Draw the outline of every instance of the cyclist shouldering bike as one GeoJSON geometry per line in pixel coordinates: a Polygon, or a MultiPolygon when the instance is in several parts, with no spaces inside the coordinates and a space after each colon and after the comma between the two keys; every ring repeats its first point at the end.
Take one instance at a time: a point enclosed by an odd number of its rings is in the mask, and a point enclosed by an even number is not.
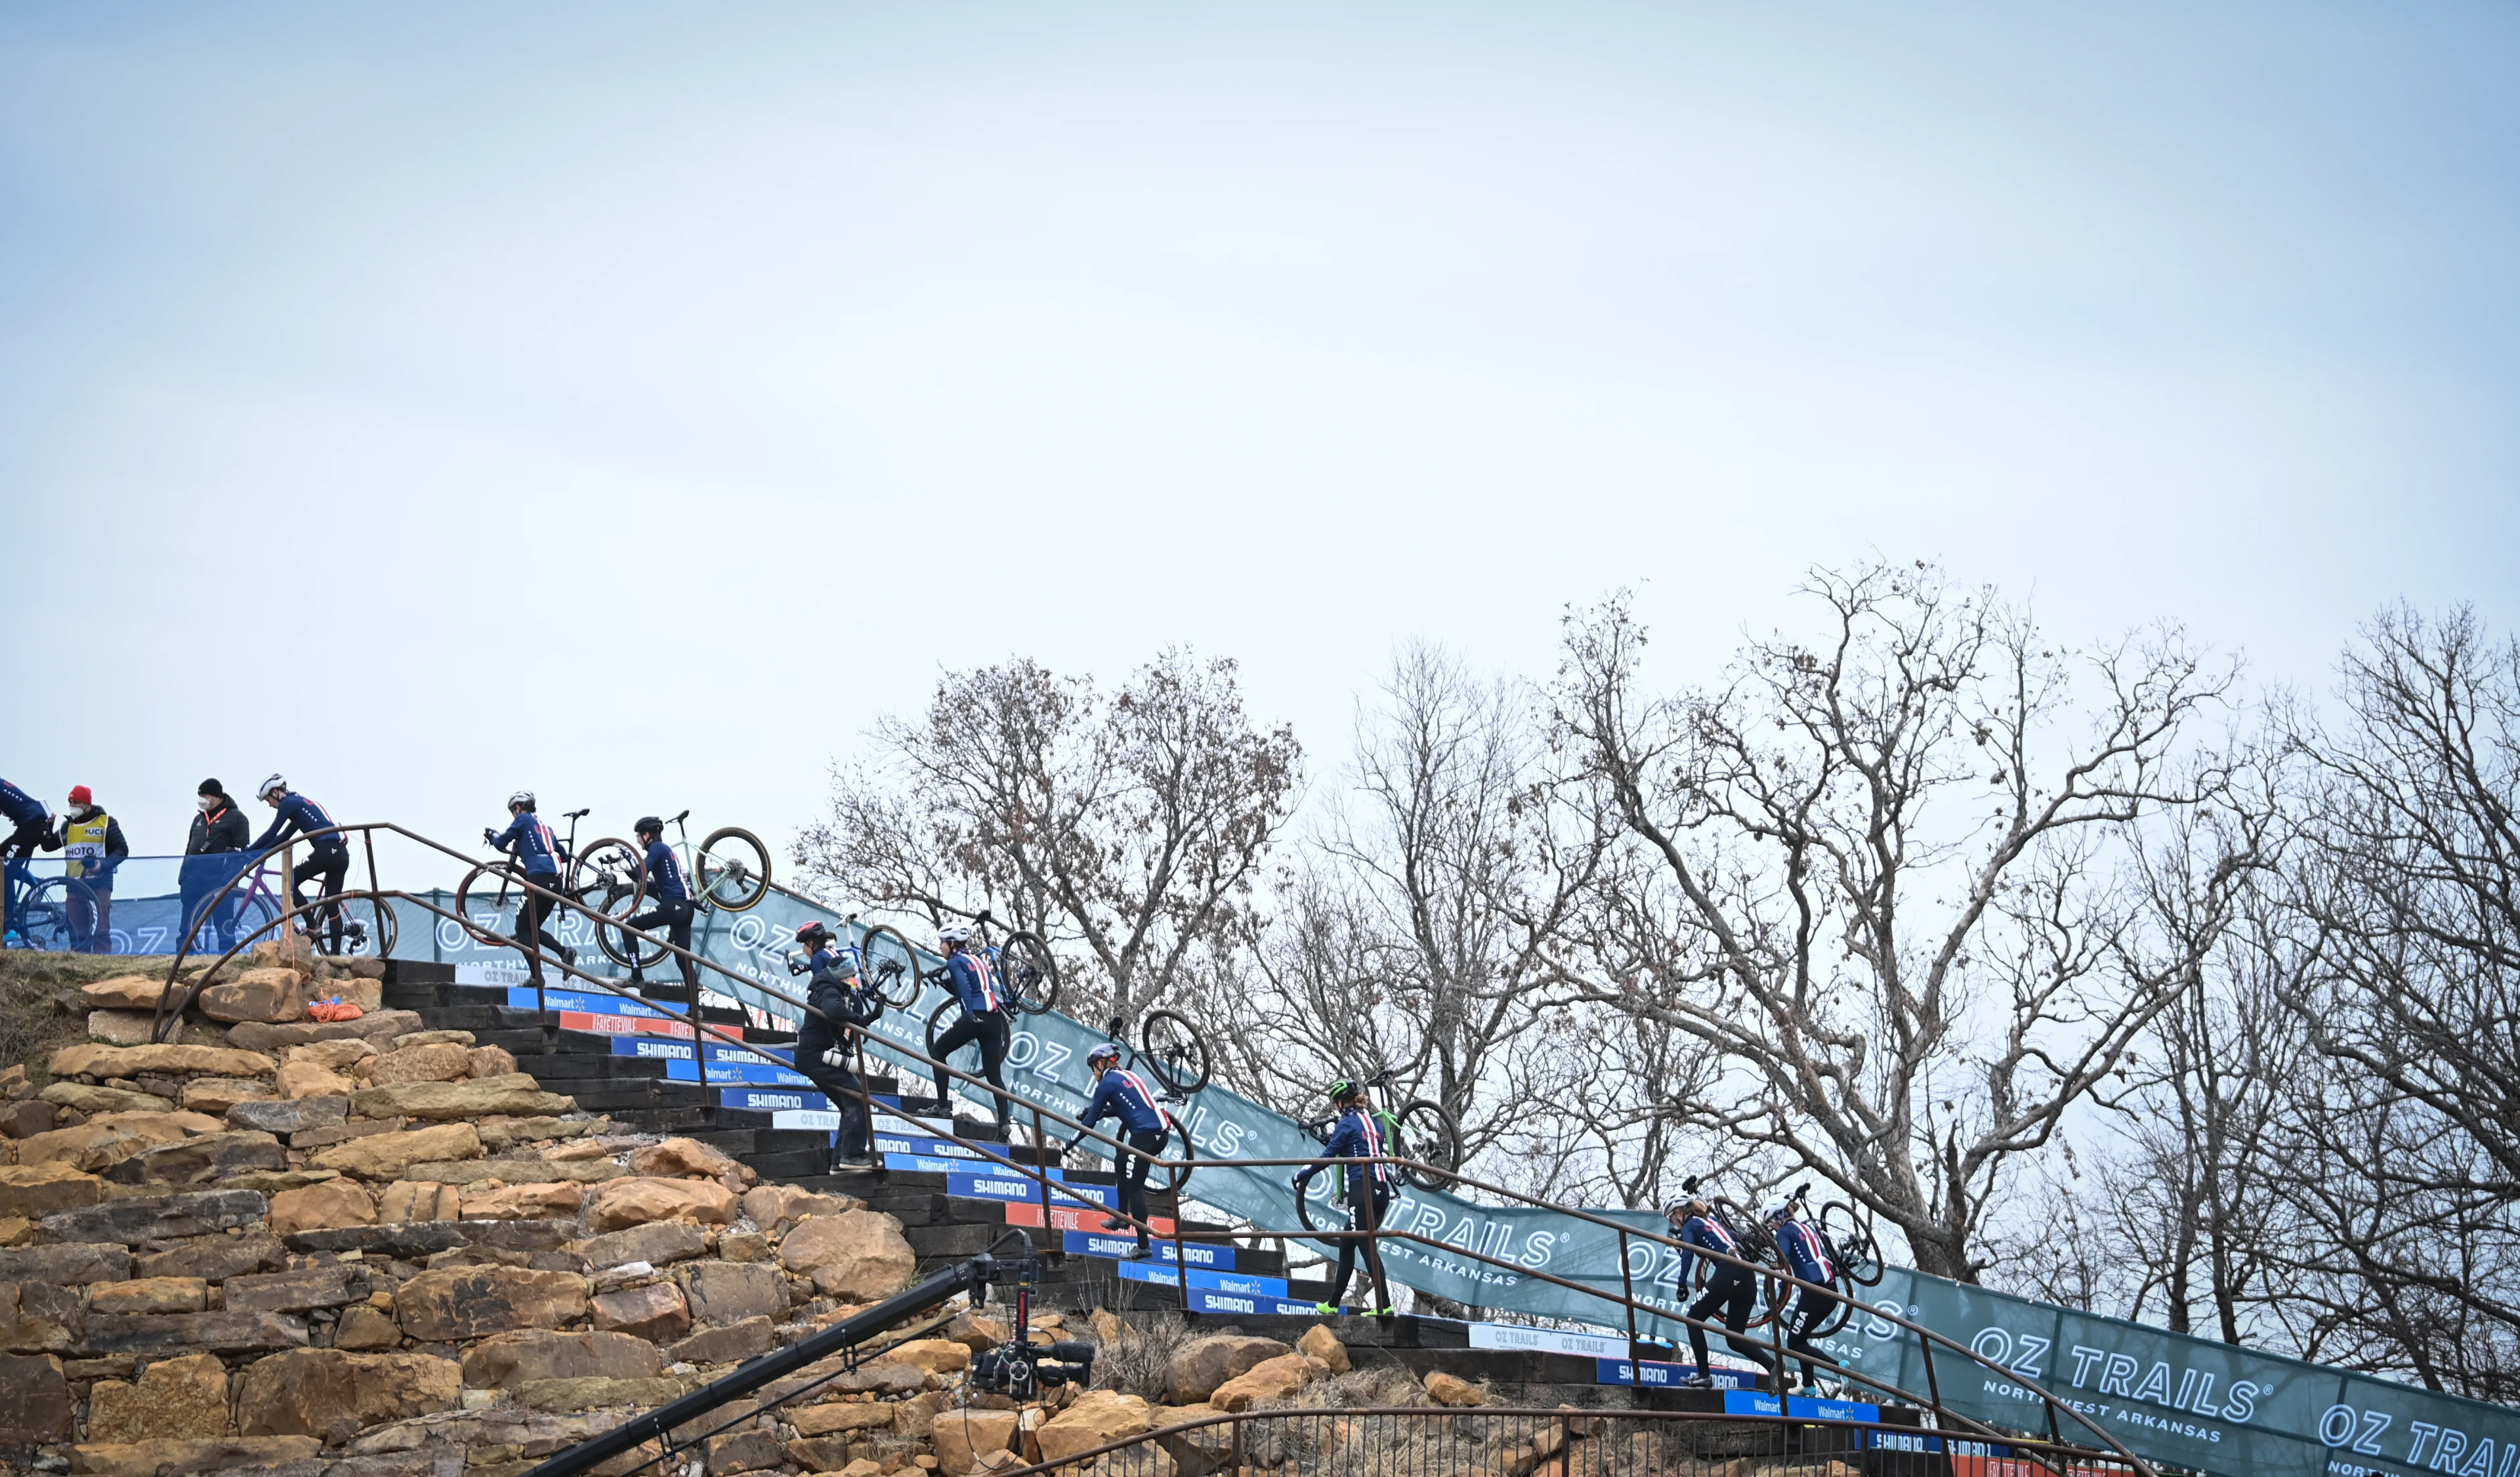
{"type": "Polygon", "coordinates": [[[951,1085],[943,1064],[960,1045],[977,1043],[981,1057],[981,1077],[996,1089],[992,1095],[994,1123],[1002,1134],[1010,1127],[1011,1103],[1004,1090],[1003,1064],[1012,1034],[1007,1014],[1008,999],[993,949],[972,949],[970,928],[955,925],[939,930],[939,948],[945,953],[950,988],[962,1009],[962,1018],[931,1041],[930,1054],[937,1063],[935,1083],[939,1113],[951,1116],[951,1085]]]}
{"type": "Polygon", "coordinates": [[[817,920],[800,927],[794,941],[806,955],[787,961],[791,974],[808,976],[807,1010],[795,1044],[794,1069],[811,1079],[830,1097],[841,1123],[833,1168],[860,1168],[869,1162],[869,1131],[862,1083],[844,1059],[854,1049],[841,1039],[840,1027],[865,1028],[880,1015],[883,1003],[862,988],[860,948],[840,941],[828,926],[817,920]]]}
{"type": "Polygon", "coordinates": [[[1137,1260],[1150,1256],[1147,1182],[1156,1153],[1165,1146],[1172,1123],[1151,1085],[1135,1071],[1119,1067],[1120,1049],[1108,1041],[1090,1049],[1086,1059],[1096,1081],[1096,1089],[1077,1119],[1083,1127],[1066,1147],[1071,1154],[1084,1146],[1087,1131],[1106,1118],[1117,1118],[1130,1149],[1116,1156],[1122,1161],[1115,1178],[1120,1216],[1102,1220],[1103,1230],[1118,1230],[1135,1224],[1136,1247],[1122,1259],[1137,1260]]]}
{"type": "MultiPolygon", "coordinates": [[[[1344,1197],[1348,1210],[1347,1230],[1362,1233],[1341,1238],[1338,1262],[1327,1301],[1316,1308],[1324,1316],[1336,1312],[1355,1269],[1359,1245],[1363,1246],[1372,1289],[1388,1289],[1374,1234],[1382,1223],[1394,1192],[1395,1168],[1388,1162],[1344,1165],[1344,1197]]],[[[1328,1094],[1339,1115],[1324,1147],[1326,1161],[1348,1160],[1360,1161],[1386,1160],[1392,1151],[1378,1115],[1370,1110],[1364,1086],[1343,1078],[1330,1085],[1328,1094]]],[[[1328,1165],[1317,1161],[1293,1175],[1290,1185],[1300,1202],[1312,1177],[1328,1165]]],[[[1376,1316],[1392,1313],[1388,1306],[1370,1310],[1376,1316]]]]}
{"type": "Polygon", "coordinates": [[[1710,1389],[1714,1384],[1704,1321],[1716,1316],[1727,1331],[1727,1347],[1752,1362],[1762,1370],[1761,1388],[1779,1381],[1775,1363],[1763,1347],[1743,1336],[1757,1296],[1753,1275],[1746,1267],[1715,1258],[1748,1259],[1739,1239],[1707,1199],[1695,1195],[1697,1181],[1692,1177],[1686,1185],[1690,1197],[1666,1208],[1667,1219],[1684,1251],[1677,1285],[1685,1290],[1701,1252],[1716,1254],[1705,1259],[1711,1271],[1704,1292],[1685,1311],[1696,1371],[1682,1380],[1682,1388],[1710,1389]]]}

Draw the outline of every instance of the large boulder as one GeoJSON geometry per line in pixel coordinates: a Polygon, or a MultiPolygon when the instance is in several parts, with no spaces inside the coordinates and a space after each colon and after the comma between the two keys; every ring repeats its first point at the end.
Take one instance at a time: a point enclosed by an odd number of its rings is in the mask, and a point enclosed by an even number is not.
{"type": "Polygon", "coordinates": [[[266,1358],[243,1369],[237,1378],[236,1411],[239,1435],[326,1435],[344,1423],[359,1428],[449,1408],[457,1403],[463,1389],[460,1366],[453,1361],[418,1353],[361,1354],[330,1349],[303,1349],[266,1358]]]}
{"type": "Polygon", "coordinates": [[[498,1334],[481,1340],[467,1353],[462,1365],[465,1384],[477,1388],[510,1388],[535,1381],[590,1378],[640,1379],[659,1376],[665,1365],[653,1344],[620,1331],[569,1333],[530,1330],[498,1334]]]}
{"type": "Polygon", "coordinates": [[[395,1294],[395,1315],[405,1334],[421,1342],[447,1342],[528,1328],[555,1328],[585,1315],[588,1297],[587,1279],[574,1273],[503,1267],[441,1268],[419,1273],[402,1284],[395,1294]]]}
{"type": "Polygon", "coordinates": [[[1481,1388],[1447,1372],[1431,1371],[1424,1378],[1423,1383],[1427,1393],[1437,1404],[1445,1407],[1467,1408],[1485,1405],[1486,1395],[1481,1388]]]}
{"type": "Polygon", "coordinates": [[[862,1208],[863,1203],[850,1197],[816,1194],[791,1185],[778,1184],[759,1184],[745,1191],[742,1199],[742,1212],[767,1233],[776,1236],[806,1217],[836,1215],[862,1208]]]}
{"type": "Polygon", "coordinates": [[[272,1235],[285,1237],[307,1230],[377,1223],[375,1200],[364,1187],[351,1180],[343,1178],[276,1193],[270,1198],[269,1221],[272,1235]]]}
{"type": "Polygon", "coordinates": [[[1252,1336],[1220,1334],[1194,1339],[1174,1353],[1166,1367],[1167,1399],[1172,1404],[1203,1403],[1221,1386],[1264,1361],[1291,1353],[1290,1346],[1277,1340],[1252,1336]]]}
{"type": "Polygon", "coordinates": [[[107,1114],[126,1112],[172,1112],[177,1104],[165,1098],[146,1092],[68,1082],[57,1082],[47,1085],[38,1096],[42,1101],[74,1110],[91,1118],[107,1114]]]}
{"type": "Polygon", "coordinates": [[[155,1011],[167,983],[161,978],[138,974],[129,974],[90,983],[80,988],[80,993],[91,1007],[122,1011],[155,1011]]]}
{"type": "Polygon", "coordinates": [[[87,1477],[191,1477],[195,1474],[241,1467],[265,1468],[309,1461],[321,1451],[321,1440],[306,1435],[251,1438],[230,1437],[191,1440],[149,1440],[130,1443],[88,1443],[72,1448],[73,1467],[87,1477]]]}
{"type": "Polygon", "coordinates": [[[357,1063],[353,1074],[362,1085],[374,1086],[405,1084],[453,1082],[471,1076],[468,1047],[450,1040],[399,1048],[385,1054],[370,1057],[357,1063]]]}
{"type": "Polygon", "coordinates": [[[887,1358],[932,1373],[945,1374],[969,1368],[972,1353],[967,1345],[949,1338],[927,1338],[908,1341],[890,1350],[887,1358]]]}
{"type": "Polygon", "coordinates": [[[96,1205],[102,1197],[102,1182],[96,1176],[82,1172],[73,1165],[59,1162],[0,1166],[0,1216],[37,1220],[58,1210],[96,1205]]]}
{"type": "Polygon", "coordinates": [[[1348,1373],[1353,1365],[1345,1345],[1325,1324],[1316,1324],[1299,1338],[1295,1347],[1298,1352],[1320,1361],[1333,1373],[1348,1373]]]}
{"type": "Polygon", "coordinates": [[[54,1053],[47,1067],[53,1078],[135,1079],[143,1075],[239,1077],[257,1077],[271,1074],[278,1064],[268,1055],[235,1048],[181,1044],[115,1046],[88,1043],[62,1048],[54,1053]]]}
{"type": "Polygon", "coordinates": [[[112,1182],[130,1184],[154,1183],[175,1185],[199,1184],[255,1172],[283,1170],[287,1165],[287,1152],[273,1135],[264,1132],[240,1131],[206,1134],[150,1148],[105,1170],[103,1177],[112,1182]]]}
{"type": "Polygon", "coordinates": [[[1073,1402],[1034,1431],[1042,1461],[1057,1461],[1105,1444],[1147,1432],[1153,1426],[1150,1407],[1145,1399],[1111,1390],[1094,1390],[1081,1393],[1073,1402]]]}
{"type": "Polygon", "coordinates": [[[597,1329],[617,1331],[659,1343],[678,1341],[690,1331],[693,1319],[683,1291],[671,1281],[660,1280],[633,1287],[617,1289],[596,1295],[591,1302],[592,1320],[597,1329]]]}
{"type": "Polygon", "coordinates": [[[1282,1406],[1291,1401],[1305,1385],[1329,1373],[1328,1365],[1301,1353],[1291,1353],[1265,1360],[1212,1391],[1207,1403],[1216,1410],[1232,1413],[1258,1408],[1282,1406]]]}
{"type": "Polygon", "coordinates": [[[136,1383],[101,1379],[91,1388],[87,1434],[92,1442],[111,1443],[215,1438],[228,1434],[230,1423],[230,1379],[221,1361],[215,1355],[201,1354],[155,1361],[142,1370],[136,1383]]]}
{"type": "Polygon", "coordinates": [[[688,1299],[692,1320],[701,1326],[722,1326],[763,1315],[777,1321],[785,1320],[789,1305],[786,1280],[777,1268],[762,1263],[741,1264],[706,1262],[693,1265],[688,1273],[688,1299]]]}
{"type": "Polygon", "coordinates": [[[584,1195],[584,1186],[574,1182],[544,1182],[508,1185],[461,1195],[461,1215],[464,1220],[531,1220],[575,1219],[584,1195]]]}
{"type": "Polygon", "coordinates": [[[933,1417],[931,1440],[940,1468],[953,1477],[963,1477],[982,1468],[985,1459],[993,1454],[1009,1451],[1015,1438],[1018,1424],[1017,1412],[1010,1410],[951,1409],[933,1417]]]}
{"type": "Polygon", "coordinates": [[[279,1098],[291,1100],[309,1099],[341,1100],[346,1107],[353,1084],[339,1073],[313,1062],[292,1061],[281,1064],[275,1073],[274,1087],[279,1098]]]}
{"type": "Polygon", "coordinates": [[[633,1175],[670,1178],[679,1177],[721,1178],[730,1172],[742,1177],[748,1173],[739,1162],[719,1150],[687,1137],[671,1137],[633,1152],[627,1163],[633,1175]]]}
{"type": "Polygon", "coordinates": [[[740,1203],[735,1193],[716,1181],[631,1177],[605,1181],[586,1204],[585,1221],[590,1232],[608,1232],[658,1221],[681,1221],[711,1224],[728,1224],[736,1219],[740,1203]]]}
{"type": "Polygon", "coordinates": [[[70,1392],[62,1360],[50,1354],[32,1355],[0,1355],[0,1446],[19,1449],[59,1440],[69,1434],[71,1411],[70,1392]]]}
{"type": "Polygon", "coordinates": [[[364,1088],[352,1093],[352,1109],[357,1115],[377,1119],[399,1117],[428,1121],[458,1121],[492,1115],[528,1116],[556,1116],[575,1110],[574,1098],[544,1091],[530,1074],[517,1073],[500,1077],[450,1082],[418,1082],[364,1088]]]}
{"type": "Polygon", "coordinates": [[[285,968],[257,968],[244,971],[233,980],[208,986],[199,995],[195,1005],[205,1017],[224,1023],[254,1022],[278,1024],[298,1020],[305,1010],[301,983],[295,972],[285,968]]]}
{"type": "Polygon", "coordinates": [[[483,1150],[476,1128],[469,1123],[454,1123],[399,1132],[371,1134],[320,1149],[312,1156],[311,1165],[367,1179],[391,1181],[413,1165],[433,1160],[459,1160],[479,1157],[483,1150]]]}
{"type": "Polygon", "coordinates": [[[82,1124],[32,1134],[18,1143],[18,1159],[21,1166],[59,1164],[89,1173],[100,1173],[156,1146],[179,1142],[190,1135],[177,1120],[196,1117],[215,1128],[217,1122],[199,1115],[142,1113],[120,1113],[102,1116],[82,1124]]]}
{"type": "Polygon", "coordinates": [[[782,1241],[779,1259],[788,1270],[810,1277],[819,1293],[848,1301],[870,1302],[892,1295],[906,1285],[916,1269],[917,1256],[892,1216],[860,1209],[833,1216],[815,1216],[800,1223],[782,1241]]]}

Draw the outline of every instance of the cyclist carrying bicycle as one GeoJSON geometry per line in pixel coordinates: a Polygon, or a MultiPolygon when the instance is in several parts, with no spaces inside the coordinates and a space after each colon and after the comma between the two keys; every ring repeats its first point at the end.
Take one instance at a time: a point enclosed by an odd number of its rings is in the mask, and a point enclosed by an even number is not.
{"type": "MultiPolygon", "coordinates": [[[[681,952],[676,954],[685,992],[679,1003],[697,1007],[698,996],[698,969],[690,951],[695,905],[689,874],[679,855],[662,841],[663,820],[650,814],[634,822],[634,833],[643,847],[647,879],[657,905],[625,921],[631,929],[650,930],[664,924],[669,942],[681,952]]],[[[645,985],[644,970],[634,962],[628,983],[635,987],[645,985]]],[[[633,940],[628,953],[635,960],[644,949],[633,940]]]]}
{"type": "MultiPolygon", "coordinates": [[[[1394,1166],[1388,1163],[1346,1165],[1344,1196],[1348,1211],[1348,1230],[1368,1233],[1341,1238],[1336,1273],[1330,1283],[1328,1300],[1317,1305],[1316,1314],[1329,1316],[1337,1312],[1355,1269],[1359,1244],[1363,1246],[1372,1288],[1387,1296],[1387,1283],[1375,1236],[1393,1195],[1394,1166]]],[[[1291,1177],[1293,1191],[1300,1199],[1312,1177],[1331,1160],[1370,1160],[1387,1157],[1390,1151],[1385,1131],[1368,1106],[1363,1085],[1343,1078],[1330,1085],[1327,1094],[1340,1115],[1324,1148],[1325,1160],[1307,1166],[1291,1177]]],[[[1394,1309],[1387,1306],[1367,1310],[1372,1315],[1390,1315],[1394,1309]]]]}
{"type": "Polygon", "coordinates": [[[33,884],[26,862],[37,847],[50,836],[54,819],[47,806],[6,780],[0,780],[0,816],[11,828],[5,839],[0,839],[0,863],[5,863],[6,887],[0,889],[0,911],[5,911],[7,895],[33,884]]]}
{"type": "MultiPolygon", "coordinates": [[[[1120,1048],[1106,1041],[1090,1048],[1086,1060],[1096,1079],[1096,1089],[1078,1120],[1088,1130],[1107,1117],[1117,1118],[1130,1151],[1116,1154],[1115,1191],[1120,1216],[1102,1220],[1101,1228],[1114,1231],[1135,1223],[1136,1246],[1123,1260],[1141,1260],[1150,1255],[1147,1183],[1156,1153],[1166,1145],[1171,1121],[1148,1083],[1134,1071],[1119,1067],[1120,1048]]],[[[1083,1147],[1087,1135],[1081,1130],[1066,1147],[1072,1153],[1083,1147]]]]}
{"type": "MultiPolygon", "coordinates": [[[[1797,1279],[1824,1287],[1834,1284],[1836,1270],[1818,1228],[1796,1217],[1794,1203],[1788,1199],[1772,1206],[1763,1219],[1784,1255],[1787,1269],[1797,1279]]],[[[1798,1287],[1785,1327],[1785,1348],[1801,1362],[1804,1395],[1819,1394],[1815,1362],[1835,1368],[1837,1363],[1811,1344],[1810,1332],[1831,1314],[1839,1301],[1835,1296],[1798,1287]]]]}
{"type": "MultiPolygon", "coordinates": [[[[1705,1291],[1688,1308],[1688,1335],[1696,1365],[1695,1373],[1683,1379],[1682,1388],[1712,1389],[1714,1384],[1705,1329],[1697,1324],[1719,1314],[1729,1349],[1753,1361],[1764,1372],[1762,1383],[1782,1381],[1771,1358],[1760,1345],[1742,1336],[1757,1296],[1754,1280],[1747,1268],[1709,1259],[1710,1274],[1705,1291]]],[[[1674,1234],[1685,1247],[1676,1284],[1685,1290],[1700,1250],[1735,1257],[1746,1256],[1739,1243],[1704,1198],[1693,1198],[1668,1206],[1666,1214],[1674,1234]]]]}
{"type": "MultiPolygon", "coordinates": [[[[342,837],[337,833],[313,838],[308,858],[293,868],[289,880],[292,909],[306,906],[300,889],[310,879],[320,882],[319,911],[328,917],[330,952],[339,953],[346,919],[337,900],[343,889],[350,863],[349,851],[342,837]]],[[[282,774],[274,773],[263,782],[256,795],[277,811],[270,825],[248,849],[258,855],[270,854],[293,835],[331,830],[337,823],[322,807],[308,797],[292,793],[282,774]]]]}
{"type": "Polygon", "coordinates": [[[940,930],[938,937],[950,975],[950,987],[963,1008],[963,1018],[936,1039],[931,1049],[936,1062],[935,1083],[940,1113],[951,1116],[950,1084],[943,1064],[960,1045],[977,1042],[981,1056],[981,1075],[997,1091],[993,1093],[994,1124],[1002,1133],[1010,1127],[1011,1103],[1004,1090],[1003,1063],[1011,1038],[1006,999],[994,958],[969,947],[971,929],[955,924],[940,930]]]}
{"type": "Polygon", "coordinates": [[[484,828],[484,842],[498,852],[516,855],[530,885],[520,898],[515,939],[537,982],[541,978],[541,962],[536,944],[554,950],[568,965],[575,966],[575,951],[558,940],[547,928],[560,907],[557,897],[545,898],[531,890],[540,887],[556,895],[562,891],[562,865],[570,859],[566,850],[536,814],[536,797],[529,790],[513,793],[507,805],[513,820],[503,832],[484,828]]]}
{"type": "Polygon", "coordinates": [[[842,1059],[844,1045],[836,1024],[859,1029],[872,1023],[882,1007],[862,990],[860,948],[840,942],[828,926],[816,919],[797,930],[794,943],[808,952],[804,960],[789,959],[790,973],[808,975],[807,1002],[812,1008],[803,1016],[794,1049],[794,1069],[813,1080],[830,1099],[840,1118],[833,1169],[858,1169],[869,1164],[869,1127],[862,1082],[842,1059]]]}

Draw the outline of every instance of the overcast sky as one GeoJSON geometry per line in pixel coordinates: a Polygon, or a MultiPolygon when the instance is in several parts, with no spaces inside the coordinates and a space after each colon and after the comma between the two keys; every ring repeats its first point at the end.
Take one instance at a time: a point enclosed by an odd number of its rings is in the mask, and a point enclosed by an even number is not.
{"type": "Polygon", "coordinates": [[[0,522],[8,556],[3,774],[52,801],[88,782],[146,851],[178,849],[195,782],[215,773],[241,794],[275,767],[342,815],[472,836],[520,784],[614,832],[649,808],[789,839],[878,712],[916,712],[942,670],[1021,655],[1112,680],[1170,642],[1240,658],[1255,710],[1295,722],[1327,783],[1358,698],[1404,640],[1434,637],[1487,668],[1546,674],[1561,609],[1636,584],[1669,683],[1708,677],[1743,630],[1805,621],[1786,594],[1808,565],[1921,555],[2027,596],[2067,636],[2177,620],[2269,679],[2322,685],[2339,644],[2383,602],[2474,600],[2502,630],[2518,620],[2520,9],[2448,5],[2160,7],[605,6],[13,6],[0,11],[0,522]]]}

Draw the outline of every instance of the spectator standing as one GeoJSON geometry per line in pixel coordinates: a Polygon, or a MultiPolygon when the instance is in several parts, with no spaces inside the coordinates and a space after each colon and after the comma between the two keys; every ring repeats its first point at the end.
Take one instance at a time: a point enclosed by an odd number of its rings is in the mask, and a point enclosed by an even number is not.
{"type": "MultiPolygon", "coordinates": [[[[252,835],[248,821],[215,777],[203,780],[198,789],[199,812],[193,819],[179,879],[184,924],[189,932],[202,922],[202,908],[240,871],[248,858],[243,854],[252,835]]],[[[205,931],[189,946],[214,950],[232,945],[236,904],[233,896],[216,906],[205,931]]]]}
{"type": "Polygon", "coordinates": [[[52,844],[66,852],[65,875],[85,883],[86,895],[70,889],[68,904],[72,947],[78,952],[113,952],[110,919],[115,871],[130,850],[115,818],[94,803],[91,788],[78,784],[68,792],[68,811],[61,819],[52,844]]]}

